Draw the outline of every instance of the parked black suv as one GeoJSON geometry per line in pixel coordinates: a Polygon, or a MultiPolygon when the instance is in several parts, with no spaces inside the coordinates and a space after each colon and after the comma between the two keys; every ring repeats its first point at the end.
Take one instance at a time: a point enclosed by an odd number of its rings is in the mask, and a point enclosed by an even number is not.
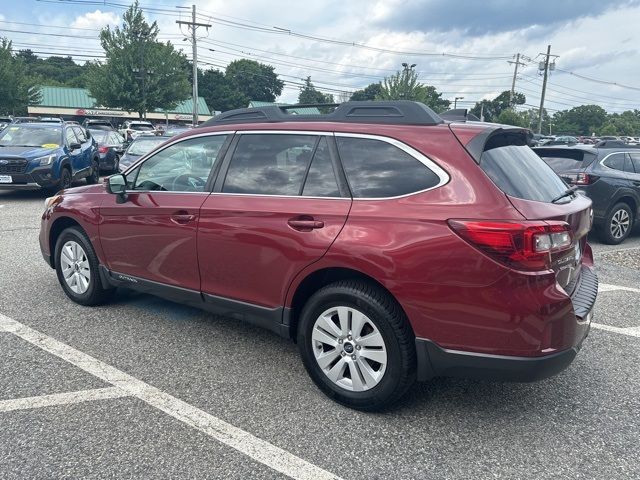
{"type": "Polygon", "coordinates": [[[575,186],[593,200],[594,226],[602,241],[609,244],[620,244],[629,234],[640,215],[640,147],[610,145],[611,142],[603,142],[601,146],[576,145],[571,147],[555,146],[534,148],[535,152],[560,176],[568,183],[575,186]]]}

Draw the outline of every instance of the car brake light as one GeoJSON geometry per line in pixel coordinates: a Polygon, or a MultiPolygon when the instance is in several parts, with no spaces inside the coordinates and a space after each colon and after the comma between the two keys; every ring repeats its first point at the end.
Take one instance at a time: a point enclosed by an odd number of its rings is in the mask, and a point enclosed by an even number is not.
{"type": "Polygon", "coordinates": [[[109,148],[105,146],[102,146],[98,148],[99,153],[104,154],[108,152],[109,148]]]}
{"type": "Polygon", "coordinates": [[[572,185],[589,185],[594,183],[599,177],[585,173],[579,173],[577,174],[566,174],[562,176],[572,185]]]}
{"type": "Polygon", "coordinates": [[[568,223],[556,221],[483,221],[449,220],[450,227],[462,238],[492,258],[517,270],[532,271],[543,271],[551,268],[551,254],[557,252],[571,248],[572,240],[572,233],[568,223]]]}

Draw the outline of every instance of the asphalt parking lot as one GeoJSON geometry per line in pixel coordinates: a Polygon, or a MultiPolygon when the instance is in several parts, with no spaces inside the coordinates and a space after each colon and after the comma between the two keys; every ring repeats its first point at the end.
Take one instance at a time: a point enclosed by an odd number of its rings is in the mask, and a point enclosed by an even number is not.
{"type": "Polygon", "coordinates": [[[42,260],[38,245],[39,220],[45,195],[39,192],[0,193],[0,465],[0,478],[343,478],[347,479],[426,478],[556,478],[563,479],[640,478],[638,447],[640,432],[640,234],[637,230],[622,246],[612,247],[593,242],[601,286],[591,333],[571,368],[556,377],[535,384],[511,384],[440,378],[414,387],[405,400],[390,412],[375,414],[357,413],[329,401],[312,383],[301,364],[295,345],[263,330],[146,295],[119,291],[113,304],[89,309],[70,302],[59,287],[54,272],[42,260]]]}

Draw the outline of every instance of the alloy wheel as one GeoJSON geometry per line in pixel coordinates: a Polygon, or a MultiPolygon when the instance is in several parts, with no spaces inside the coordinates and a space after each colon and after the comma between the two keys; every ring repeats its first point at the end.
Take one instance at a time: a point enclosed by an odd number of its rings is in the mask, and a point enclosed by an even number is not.
{"type": "Polygon", "coordinates": [[[618,209],[613,215],[611,219],[610,228],[611,234],[615,239],[619,239],[623,237],[627,232],[630,226],[630,217],[628,213],[625,209],[618,209]]]}
{"type": "Polygon", "coordinates": [[[87,256],[85,251],[81,245],[74,241],[70,240],[63,245],[60,255],[61,268],[63,277],[68,287],[75,293],[80,295],[85,293],[88,290],[91,277],[91,273],[87,256]]]}
{"type": "Polygon", "coordinates": [[[325,375],[335,384],[347,390],[357,392],[369,390],[377,385],[383,378],[387,365],[387,349],[382,335],[372,320],[363,313],[353,308],[344,306],[336,306],[325,311],[315,321],[312,332],[311,341],[316,362],[325,375]]]}

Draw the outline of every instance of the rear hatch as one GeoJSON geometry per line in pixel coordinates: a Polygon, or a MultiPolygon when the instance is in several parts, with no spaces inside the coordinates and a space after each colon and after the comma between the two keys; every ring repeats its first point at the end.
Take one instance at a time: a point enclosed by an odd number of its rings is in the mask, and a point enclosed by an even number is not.
{"type": "MultiPolygon", "coordinates": [[[[559,235],[553,234],[549,251],[549,267],[555,272],[557,281],[568,293],[572,293],[579,278],[582,266],[582,254],[586,245],[587,235],[591,227],[591,200],[581,194],[574,192],[568,192],[569,187],[528,145],[531,133],[527,130],[497,126],[489,126],[483,132],[470,140],[465,146],[481,168],[527,221],[531,221],[533,225],[549,225],[553,229],[558,228],[559,235]]],[[[456,126],[452,123],[451,129],[456,134],[456,126]]],[[[457,136],[461,141],[464,136],[457,136]]]]}

